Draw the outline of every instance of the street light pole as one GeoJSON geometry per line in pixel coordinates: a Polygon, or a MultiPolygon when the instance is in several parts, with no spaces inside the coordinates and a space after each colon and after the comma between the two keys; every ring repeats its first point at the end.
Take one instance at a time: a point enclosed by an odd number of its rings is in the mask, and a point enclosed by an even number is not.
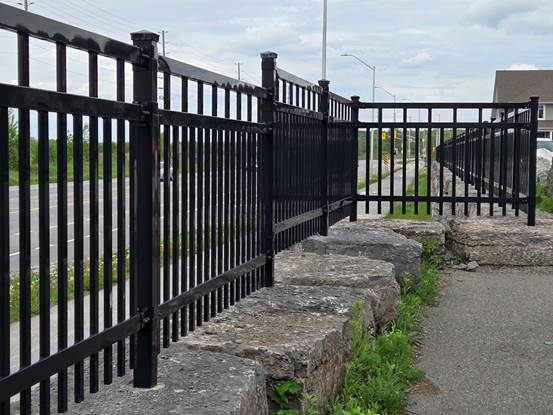
{"type": "Polygon", "coordinates": [[[322,61],[322,80],[326,80],[327,70],[326,65],[327,67],[327,32],[328,10],[328,0],[324,0],[323,13],[323,28],[322,61]]]}
{"type": "MultiPolygon", "coordinates": [[[[375,103],[376,78],[376,67],[369,64],[357,56],[352,54],[345,53],[340,56],[347,57],[351,57],[355,59],[363,65],[372,71],[372,102],[375,103]]],[[[369,176],[373,175],[372,174],[371,166],[374,155],[373,152],[374,144],[373,146],[374,136],[371,131],[370,136],[369,153],[369,157],[367,168],[369,172],[369,176]]],[[[375,108],[372,108],[371,114],[371,121],[374,122],[376,121],[375,116],[375,108]]]]}

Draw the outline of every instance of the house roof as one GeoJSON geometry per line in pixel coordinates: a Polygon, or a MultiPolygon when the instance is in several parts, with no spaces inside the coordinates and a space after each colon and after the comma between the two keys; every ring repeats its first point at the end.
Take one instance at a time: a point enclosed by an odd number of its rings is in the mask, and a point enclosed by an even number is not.
{"type": "Polygon", "coordinates": [[[496,73],[493,102],[525,102],[532,96],[539,96],[541,102],[553,102],[553,70],[498,70],[496,73]]]}

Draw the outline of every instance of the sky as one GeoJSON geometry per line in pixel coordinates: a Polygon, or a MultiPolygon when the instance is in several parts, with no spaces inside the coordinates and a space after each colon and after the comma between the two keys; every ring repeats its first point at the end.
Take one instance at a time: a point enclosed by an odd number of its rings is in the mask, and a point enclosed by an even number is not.
{"type": "MultiPolygon", "coordinates": [[[[366,100],[370,100],[371,72],[351,58],[341,57],[343,53],[355,54],[377,68],[377,84],[398,96],[398,100],[425,101],[491,101],[495,70],[500,69],[544,69],[553,67],[550,47],[553,36],[553,0],[329,0],[328,63],[328,77],[333,91],[344,96],[359,95],[366,100]]],[[[130,43],[130,32],[137,30],[167,31],[167,51],[171,57],[231,76],[236,76],[236,62],[242,62],[244,80],[259,84],[260,64],[259,53],[268,50],[277,52],[279,66],[315,83],[321,76],[322,0],[244,0],[238,1],[202,0],[33,0],[31,11],[130,43]]],[[[31,71],[32,85],[48,88],[52,87],[55,57],[53,48],[43,42],[31,43],[31,71]]],[[[15,59],[3,59],[15,50],[14,36],[0,30],[0,82],[15,82],[15,59]]],[[[77,52],[69,56],[70,90],[86,92],[86,56],[77,52]]],[[[108,79],[113,72],[114,62],[99,62],[108,79]]],[[[390,97],[378,89],[376,101],[389,101],[390,97]]],[[[113,89],[108,82],[104,86],[107,98],[113,89]]],[[[15,6],[16,0],[0,1],[15,6]]]]}

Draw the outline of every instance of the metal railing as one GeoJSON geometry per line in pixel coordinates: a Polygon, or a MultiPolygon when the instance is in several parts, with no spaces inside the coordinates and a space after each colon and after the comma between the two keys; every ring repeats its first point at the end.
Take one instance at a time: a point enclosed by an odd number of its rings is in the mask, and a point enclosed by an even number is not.
{"type": "Polygon", "coordinates": [[[156,33],[134,32],[131,45],[0,4],[0,29],[16,32],[19,85],[0,84],[0,378],[0,414],[10,414],[12,396],[19,394],[19,413],[29,414],[33,406],[48,414],[52,405],[50,377],[56,377],[57,411],[68,411],[70,383],[75,403],[85,399],[85,383],[91,393],[98,392],[101,372],[104,384],[112,383],[114,360],[119,377],[130,367],[137,387],[150,387],[156,384],[159,347],[169,345],[252,292],[273,284],[274,254],[315,233],[327,233],[329,226],[347,216],[355,217],[356,146],[349,101],[329,92],[327,82],[317,86],[277,68],[275,53],[262,54],[262,86],[259,87],[158,55],[156,33]],[[56,92],[30,87],[29,38],[56,43],[56,92]],[[87,52],[89,96],[67,94],[67,48],[87,52]],[[8,155],[13,149],[10,133],[10,110],[17,111],[18,192],[17,207],[10,197],[8,155]],[[116,100],[99,99],[99,55],[115,62],[116,100]],[[35,113],[38,133],[38,204],[32,207],[30,147],[35,113]],[[125,102],[126,65],[132,65],[133,102],[125,102]],[[10,268],[11,248],[19,250],[18,270],[10,268]],[[158,108],[158,79],[163,81],[163,108],[158,108]],[[54,157],[49,153],[51,129],[56,131],[54,157]],[[288,85],[289,98],[279,94],[279,81],[288,85]],[[52,156],[55,160],[55,187],[50,185],[52,156]],[[33,335],[34,314],[38,314],[38,336],[33,335]],[[34,266],[32,253],[39,251],[38,270],[34,266]],[[16,342],[11,338],[15,324],[19,328],[16,342]],[[9,237],[19,233],[17,248],[9,237]],[[55,129],[48,124],[53,113],[56,119],[55,129]],[[30,229],[37,214],[38,229],[30,229]],[[16,215],[17,225],[9,219],[16,215]],[[14,368],[16,354],[20,363],[14,368]]]}
{"type": "MultiPolygon", "coordinates": [[[[536,187],[537,98],[533,97],[526,103],[367,103],[354,101],[351,108],[354,113],[360,109],[377,109],[379,119],[374,122],[353,122],[357,127],[365,132],[367,160],[370,154],[368,143],[371,134],[377,133],[377,157],[376,192],[357,195],[357,200],[366,202],[366,213],[370,211],[370,202],[377,202],[376,213],[382,213],[382,204],[388,201],[390,214],[399,208],[402,214],[406,214],[407,203],[413,203],[415,216],[419,214],[420,203],[426,205],[426,214],[431,215],[432,203],[436,203],[438,215],[444,214],[444,204],[450,204],[452,215],[457,214],[457,204],[464,204],[464,215],[469,215],[469,204],[476,204],[476,215],[482,215],[482,204],[489,204],[489,215],[494,215],[494,204],[500,204],[502,216],[507,214],[507,205],[511,205],[516,216],[521,209],[527,212],[528,224],[535,225],[536,187]],[[502,110],[504,114],[500,120],[484,121],[483,110],[502,110]],[[410,121],[408,110],[425,111],[427,120],[410,121]],[[383,114],[383,110],[400,110],[400,120],[386,121],[383,114]],[[435,120],[432,113],[437,110],[452,114],[452,121],[435,120]],[[477,119],[472,121],[458,121],[460,111],[477,113],[477,119]],[[382,171],[385,159],[389,160],[389,174],[382,171]],[[432,163],[436,159],[439,163],[439,172],[433,172],[432,163]],[[447,176],[447,170],[452,172],[450,191],[447,176]],[[433,178],[436,182],[437,189],[432,194],[433,178]],[[407,193],[411,182],[413,187],[412,195],[407,193]],[[409,153],[415,157],[408,158],[409,153]],[[402,179],[396,182],[397,177],[402,179]]],[[[367,190],[371,179],[371,175],[367,168],[366,178],[367,190]]]]}

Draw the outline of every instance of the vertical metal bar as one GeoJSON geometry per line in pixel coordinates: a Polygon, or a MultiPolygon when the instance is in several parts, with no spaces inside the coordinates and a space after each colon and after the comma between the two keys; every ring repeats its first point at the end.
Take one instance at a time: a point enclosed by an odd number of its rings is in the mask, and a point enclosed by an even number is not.
{"type": "MultiPolygon", "coordinates": [[[[469,193],[470,169],[469,163],[470,161],[469,157],[470,143],[469,129],[467,127],[465,130],[464,144],[463,149],[464,147],[464,173],[463,177],[464,183],[464,197],[468,199],[469,193]]],[[[465,216],[469,216],[469,204],[465,199],[464,208],[464,212],[465,216]]]]}
{"type": "MultiPolygon", "coordinates": [[[[40,343],[40,359],[50,356],[50,215],[49,192],[49,141],[48,112],[38,112],[38,126],[39,188],[39,286],[40,293],[39,297],[40,319],[39,333],[40,343]]],[[[50,380],[49,378],[40,382],[40,414],[50,414],[50,380]]]]}
{"type": "MultiPolygon", "coordinates": [[[[203,217],[204,187],[205,168],[204,165],[204,130],[198,127],[197,132],[197,150],[198,154],[197,163],[197,258],[196,281],[197,285],[202,284],[204,275],[203,262],[204,248],[203,244],[204,238],[203,217]]],[[[204,94],[204,83],[198,80],[197,85],[197,110],[198,114],[203,114],[204,94]]],[[[203,321],[203,313],[202,304],[205,298],[199,298],[196,302],[196,323],[198,327],[202,325],[203,321]]]]}
{"type": "MultiPolygon", "coordinates": [[[[214,278],[217,274],[218,256],[220,252],[218,241],[218,237],[220,229],[217,220],[217,210],[220,203],[218,192],[219,152],[218,153],[220,131],[212,129],[211,132],[210,148],[211,164],[210,175],[211,181],[210,228],[211,258],[210,267],[211,271],[209,278],[214,278]]],[[[210,313],[211,318],[216,316],[218,305],[222,310],[222,290],[221,288],[211,293],[210,304],[211,306],[210,313]]],[[[211,112],[213,117],[217,117],[218,113],[218,89],[216,85],[212,85],[211,101],[212,107],[211,112]]]]}
{"type": "MultiPolygon", "coordinates": [[[[205,193],[203,206],[204,214],[204,232],[203,236],[204,240],[204,260],[203,281],[208,281],[211,277],[210,269],[211,253],[211,224],[210,220],[211,200],[211,147],[211,129],[206,129],[204,134],[205,138],[205,144],[204,157],[205,161],[204,166],[204,189],[205,193]]],[[[212,303],[211,295],[206,295],[204,298],[204,303],[203,316],[205,322],[209,320],[212,303]]]]}
{"type": "Polygon", "coordinates": [[[402,214],[405,215],[406,213],[406,203],[405,199],[407,195],[407,154],[408,150],[407,148],[408,144],[407,129],[407,108],[403,108],[403,119],[404,127],[402,131],[402,143],[403,141],[402,148],[402,198],[403,196],[402,204],[402,214]]]}
{"type": "MultiPolygon", "coordinates": [[[[498,194],[499,197],[504,197],[504,173],[505,151],[504,147],[505,139],[505,129],[502,127],[499,132],[499,171],[498,194]]],[[[502,124],[507,122],[507,114],[505,111],[501,114],[500,119],[502,124]]],[[[502,215],[505,216],[506,214],[506,205],[502,200],[499,204],[502,210],[502,215]]]]}
{"type": "MultiPolygon", "coordinates": [[[[251,236],[252,228],[251,224],[252,220],[252,212],[251,208],[252,204],[252,193],[251,189],[252,179],[252,172],[255,172],[255,168],[252,164],[251,153],[251,143],[253,139],[252,133],[248,130],[244,135],[245,139],[244,158],[244,176],[246,191],[245,198],[246,200],[244,213],[245,217],[245,242],[246,248],[244,253],[245,259],[249,261],[251,258],[251,246],[252,240],[251,236]]],[[[246,118],[248,122],[252,123],[252,96],[248,94],[247,97],[247,105],[246,118]]],[[[252,273],[247,273],[247,281],[246,294],[248,295],[255,290],[252,283],[252,273]]],[[[299,104],[299,97],[298,99],[298,106],[299,104]]]]}
{"type": "Polygon", "coordinates": [[[264,272],[264,286],[272,286],[274,282],[274,237],[273,218],[274,214],[273,209],[273,158],[274,154],[273,143],[274,139],[275,103],[274,97],[276,78],[276,60],[278,55],[276,53],[268,52],[261,54],[262,62],[262,87],[267,90],[268,96],[261,100],[261,122],[265,124],[267,129],[266,133],[263,135],[261,171],[262,181],[262,195],[263,223],[262,227],[263,231],[263,251],[267,256],[264,272]]]}
{"type": "Polygon", "coordinates": [[[519,201],[518,201],[520,194],[520,175],[519,171],[520,165],[520,126],[518,126],[519,120],[519,110],[515,108],[514,118],[514,122],[516,126],[513,133],[514,137],[513,149],[513,201],[515,212],[515,216],[519,216],[519,201]]]}
{"type": "MultiPolygon", "coordinates": [[[[96,117],[90,117],[89,121],[90,125],[90,150],[89,154],[90,182],[89,186],[90,196],[90,289],[90,334],[96,334],[99,330],[99,267],[100,263],[99,258],[99,186],[98,181],[99,173],[98,120],[96,117]]],[[[89,55],[89,96],[94,97],[98,97],[98,54],[90,52],[89,55]]],[[[90,357],[90,392],[95,394],[99,389],[99,358],[97,352],[90,357]]],[[[76,373],[82,373],[82,364],[75,365],[76,373]]],[[[84,386],[83,391],[82,395],[84,395],[84,386]]]]}
{"type": "Polygon", "coordinates": [[[419,212],[419,204],[418,200],[419,192],[419,176],[420,154],[420,131],[419,127],[415,127],[415,155],[414,178],[414,194],[416,198],[414,204],[414,212],[417,216],[419,212]]]}
{"type": "Polygon", "coordinates": [[[321,179],[321,199],[320,204],[323,211],[323,215],[320,221],[320,229],[319,231],[322,236],[328,236],[329,222],[329,198],[328,194],[329,190],[329,170],[328,166],[329,162],[329,154],[328,150],[329,132],[329,80],[320,80],[319,85],[322,89],[320,108],[319,108],[323,116],[323,120],[321,126],[321,159],[320,164],[321,168],[318,174],[321,179]]]}
{"type": "MultiPolygon", "coordinates": [[[[193,205],[188,200],[189,191],[188,184],[189,184],[188,177],[189,172],[188,161],[191,150],[188,138],[188,128],[183,126],[182,129],[182,211],[181,221],[182,243],[181,249],[182,253],[181,264],[181,292],[185,292],[188,288],[188,279],[189,275],[188,264],[188,260],[189,238],[191,234],[188,227],[188,219],[189,215],[188,211],[189,207],[193,205]]],[[[181,112],[188,112],[188,79],[184,77],[181,80],[181,112]]],[[[187,307],[181,308],[181,317],[180,326],[181,336],[187,335],[187,307]]]]}
{"type": "Polygon", "coordinates": [[[443,215],[443,211],[444,189],[444,173],[445,155],[444,128],[440,128],[440,150],[439,148],[440,153],[439,158],[440,156],[439,179],[439,216],[443,215]]]}
{"type": "MultiPolygon", "coordinates": [[[[197,154],[196,135],[196,128],[189,128],[189,135],[190,139],[188,147],[189,163],[189,172],[188,176],[189,184],[189,204],[188,208],[189,216],[189,228],[188,235],[190,248],[189,249],[189,278],[188,289],[192,288],[196,286],[196,270],[195,266],[196,262],[196,229],[195,225],[196,213],[196,159],[197,154]]],[[[194,303],[189,305],[189,311],[188,315],[189,319],[189,330],[191,331],[195,330],[196,320],[196,304],[194,303]]]]}
{"type": "MultiPolygon", "coordinates": [[[[103,167],[104,171],[103,178],[103,205],[104,211],[103,230],[104,234],[103,239],[103,309],[104,330],[112,326],[113,313],[112,306],[112,283],[113,277],[112,262],[113,256],[112,251],[113,247],[112,228],[112,151],[112,123],[110,118],[103,118],[103,167]]],[[[104,349],[104,384],[111,384],[113,376],[112,369],[113,365],[112,346],[110,345],[104,349]]]]}
{"type": "MultiPolygon", "coordinates": [[[[57,294],[58,302],[57,329],[58,351],[67,348],[68,315],[67,302],[68,281],[67,280],[67,214],[64,208],[67,203],[67,187],[66,182],[63,177],[63,166],[66,162],[64,158],[66,154],[66,143],[67,119],[65,114],[57,114],[57,193],[58,215],[57,261],[58,263],[58,289],[57,294]]],[[[56,90],[60,92],[66,92],[66,47],[62,44],[56,44],[56,90]]],[[[68,382],[67,371],[66,369],[59,372],[57,378],[58,397],[57,406],[58,412],[66,412],[68,403],[68,382]]]]}
{"type": "MultiPolygon", "coordinates": [[[[351,162],[351,177],[349,181],[351,186],[351,190],[350,197],[353,198],[354,203],[351,204],[350,222],[354,222],[357,221],[358,215],[357,208],[358,204],[356,200],[357,194],[358,170],[358,157],[359,159],[358,150],[358,129],[355,125],[359,120],[359,109],[358,105],[360,101],[360,96],[352,96],[351,101],[353,102],[352,111],[352,122],[353,126],[351,134],[352,134],[354,146],[352,148],[354,156],[351,162]]],[[[347,148],[343,148],[343,152],[347,150],[347,148]]]]}
{"type": "MultiPolygon", "coordinates": [[[[125,168],[126,164],[125,137],[125,120],[117,120],[117,306],[117,320],[119,323],[125,321],[126,311],[126,218],[126,189],[125,168]]],[[[116,69],[117,95],[116,99],[124,103],[125,97],[125,65],[123,60],[118,60],[116,69]]],[[[117,375],[121,377],[125,375],[125,340],[117,342],[117,375]]]]}
{"type": "Polygon", "coordinates": [[[531,112],[529,142],[529,164],[528,203],[527,222],[529,226],[535,226],[536,206],[536,162],[538,118],[539,97],[534,96],[530,98],[530,108],[531,112]]]}
{"type": "Polygon", "coordinates": [[[489,215],[492,216],[494,215],[494,204],[493,200],[495,188],[494,182],[495,180],[495,130],[493,127],[493,121],[490,130],[490,149],[489,156],[490,160],[489,173],[489,195],[488,193],[489,201],[489,215]]]}
{"type": "Polygon", "coordinates": [[[453,122],[454,126],[452,130],[452,137],[451,141],[452,145],[452,169],[451,167],[452,175],[452,184],[451,182],[452,190],[452,197],[451,210],[453,215],[456,215],[456,204],[455,200],[456,194],[456,186],[457,182],[456,180],[458,172],[457,170],[458,142],[457,133],[457,129],[455,125],[457,122],[457,108],[453,108],[453,122]]]}
{"type": "MultiPolygon", "coordinates": [[[[390,180],[389,178],[390,183],[390,187],[389,192],[390,196],[395,196],[395,188],[394,184],[395,184],[394,178],[395,174],[394,175],[395,165],[395,140],[396,130],[392,127],[390,130],[390,180]]],[[[390,199],[389,213],[394,213],[394,203],[393,199],[390,199]]]]}
{"type": "MultiPolygon", "coordinates": [[[[31,361],[31,249],[30,234],[31,230],[30,217],[30,118],[28,110],[19,110],[19,145],[18,149],[19,163],[19,230],[20,306],[19,311],[20,339],[19,343],[20,369],[30,365],[31,361]]],[[[27,34],[18,33],[18,85],[23,86],[29,86],[29,38],[27,34]]],[[[25,414],[31,414],[31,391],[29,387],[20,393],[20,413],[25,414]]]]}
{"type": "MultiPolygon", "coordinates": [[[[73,151],[73,159],[74,181],[73,185],[74,221],[74,284],[75,288],[74,299],[74,322],[75,338],[80,340],[84,338],[84,230],[83,201],[83,132],[82,117],[74,114],[73,119],[73,132],[74,136],[73,151]]],[[[84,385],[79,385],[79,389],[74,392],[79,395],[79,399],[84,399],[84,385]]],[[[83,370],[82,365],[79,370],[83,370]]]]}
{"type": "Polygon", "coordinates": [[[370,203],[368,197],[370,195],[370,190],[372,175],[372,162],[374,161],[369,158],[373,156],[372,150],[370,147],[373,143],[372,137],[373,131],[371,128],[367,128],[365,138],[365,194],[368,198],[365,201],[365,214],[370,214],[370,203]]]}
{"type": "MultiPolygon", "coordinates": [[[[432,108],[428,108],[428,117],[429,125],[427,139],[427,158],[426,167],[427,171],[426,182],[426,192],[425,196],[431,196],[432,170],[432,126],[431,128],[432,120],[432,108]]],[[[427,199],[426,207],[426,211],[427,215],[431,215],[431,211],[432,212],[430,199],[427,199]]]]}
{"type": "MultiPolygon", "coordinates": [[[[222,274],[224,269],[225,246],[224,243],[225,232],[224,223],[224,191],[223,187],[224,159],[224,131],[217,131],[217,138],[217,211],[217,275],[222,274]]],[[[218,312],[222,312],[225,305],[224,299],[228,297],[228,285],[223,286],[225,287],[219,289],[217,295],[218,302],[217,309],[218,312]]]]}
{"type": "MultiPolygon", "coordinates": [[[[171,215],[170,170],[171,166],[170,153],[170,143],[171,127],[165,124],[163,127],[163,172],[159,172],[163,175],[163,265],[163,302],[168,301],[170,297],[171,263],[171,215]]],[[[163,73],[163,105],[164,109],[170,109],[171,97],[170,73],[163,73]]],[[[169,329],[169,317],[164,317],[162,325],[163,329],[162,343],[164,348],[169,347],[170,334],[169,329]]]]}
{"type": "MultiPolygon", "coordinates": [[[[223,233],[224,241],[224,269],[225,271],[230,269],[231,250],[230,245],[230,231],[231,233],[229,221],[231,217],[230,202],[230,141],[231,133],[225,130],[224,151],[224,203],[223,201],[224,209],[224,229],[223,233]]],[[[224,118],[230,118],[230,90],[225,88],[224,103],[224,118]]],[[[230,300],[229,288],[231,293],[234,286],[234,282],[230,282],[230,288],[229,284],[225,284],[223,293],[224,297],[224,309],[228,308],[230,300]]]]}
{"type": "MultiPolygon", "coordinates": [[[[233,204],[234,212],[236,223],[236,228],[234,236],[236,250],[235,257],[235,264],[237,265],[241,264],[241,256],[242,222],[241,212],[242,200],[242,165],[241,167],[242,157],[241,151],[242,147],[242,133],[239,132],[234,133],[235,143],[234,142],[235,152],[233,159],[233,163],[236,167],[236,173],[232,175],[236,182],[235,193],[236,197],[235,204],[233,204]]],[[[242,296],[243,280],[243,276],[241,276],[235,280],[235,301],[240,301],[242,296]]],[[[236,116],[237,120],[242,120],[242,103],[241,94],[239,91],[236,95],[236,116]]],[[[291,93],[290,95],[290,101],[292,98],[291,93]]]]}
{"type": "Polygon", "coordinates": [[[382,213],[382,205],[381,201],[382,193],[382,154],[383,156],[382,147],[382,127],[381,127],[383,119],[382,118],[382,107],[378,107],[378,135],[377,139],[378,143],[378,159],[377,182],[377,192],[378,196],[377,209],[377,213],[380,214],[382,213]]]}
{"type": "MultiPolygon", "coordinates": [[[[11,340],[10,331],[10,291],[9,228],[9,127],[9,117],[8,108],[0,107],[0,346],[0,378],[7,377],[10,373],[10,344],[11,340]]],[[[9,415],[10,411],[10,402],[9,399],[5,401],[0,401],[0,415],[9,415]]]]}
{"type": "MultiPolygon", "coordinates": [[[[481,216],[481,205],[480,198],[481,200],[482,190],[483,154],[483,129],[479,126],[477,136],[477,140],[475,152],[476,160],[476,186],[478,202],[477,203],[477,216],[481,216]]],[[[478,121],[480,125],[483,120],[483,110],[484,109],[480,108],[478,114],[478,121]]]]}
{"type": "Polygon", "coordinates": [[[159,37],[156,33],[138,32],[131,35],[134,45],[140,48],[143,52],[144,65],[133,65],[133,81],[134,101],[149,109],[145,121],[132,122],[131,145],[135,147],[134,151],[136,158],[132,169],[136,169],[135,192],[136,232],[134,236],[135,240],[137,265],[137,310],[143,318],[144,325],[137,335],[137,353],[134,380],[134,387],[150,388],[157,384],[157,356],[159,348],[159,321],[156,310],[159,299],[160,253],[160,243],[159,154],[159,122],[157,116],[157,69],[158,65],[157,44],[159,37]]]}
{"type": "MultiPolygon", "coordinates": [[[[173,187],[172,204],[173,215],[172,228],[172,258],[173,262],[172,277],[172,293],[173,297],[177,297],[180,293],[179,280],[179,260],[184,261],[184,256],[180,257],[180,244],[185,242],[181,240],[185,237],[184,228],[180,234],[179,229],[179,210],[180,205],[179,188],[180,169],[179,160],[179,126],[172,126],[173,135],[172,148],[172,158],[173,162],[172,169],[172,183],[173,187]]],[[[172,341],[177,343],[179,336],[179,317],[178,312],[172,313],[172,341]]]]}
{"type": "MultiPolygon", "coordinates": [[[[507,177],[508,149],[507,142],[508,136],[508,132],[507,128],[502,129],[501,147],[502,151],[501,172],[501,178],[502,176],[501,185],[501,193],[504,200],[507,196],[507,177]]],[[[502,203],[502,215],[506,217],[507,211],[507,204],[505,200],[502,203]]],[[[507,123],[508,121],[508,116],[509,112],[507,107],[504,110],[504,122],[507,123]]]]}

